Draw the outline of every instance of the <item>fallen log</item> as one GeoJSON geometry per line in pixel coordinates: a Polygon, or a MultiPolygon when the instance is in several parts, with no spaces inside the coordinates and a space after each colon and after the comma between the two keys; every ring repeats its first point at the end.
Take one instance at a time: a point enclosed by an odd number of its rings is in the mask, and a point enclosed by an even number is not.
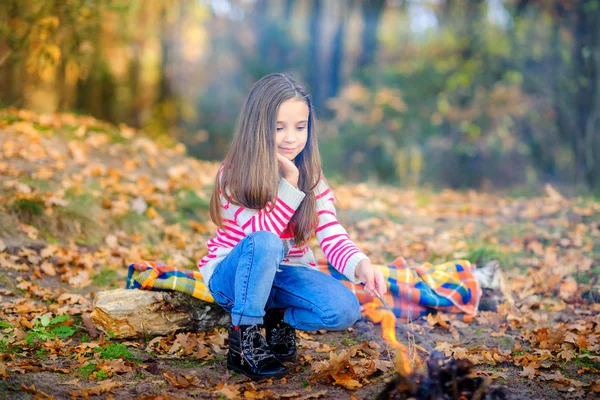
{"type": "Polygon", "coordinates": [[[193,331],[204,331],[219,327],[227,326],[230,322],[230,316],[217,304],[209,303],[179,292],[155,291],[149,291],[133,289],[116,289],[97,292],[93,301],[93,310],[90,315],[93,322],[104,332],[112,332],[116,338],[125,338],[149,335],[166,335],[178,330],[193,331]]]}

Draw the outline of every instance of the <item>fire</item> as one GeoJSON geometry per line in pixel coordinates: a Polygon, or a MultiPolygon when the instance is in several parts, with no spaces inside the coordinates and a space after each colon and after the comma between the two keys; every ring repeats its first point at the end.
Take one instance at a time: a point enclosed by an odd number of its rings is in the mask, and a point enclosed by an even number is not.
{"type": "Polygon", "coordinates": [[[396,349],[395,366],[397,372],[402,376],[406,376],[412,372],[412,368],[409,362],[408,347],[397,341],[395,330],[396,317],[392,312],[383,308],[383,305],[379,299],[373,299],[373,301],[369,303],[363,304],[363,313],[374,323],[381,323],[383,334],[383,338],[392,348],[396,349]]]}

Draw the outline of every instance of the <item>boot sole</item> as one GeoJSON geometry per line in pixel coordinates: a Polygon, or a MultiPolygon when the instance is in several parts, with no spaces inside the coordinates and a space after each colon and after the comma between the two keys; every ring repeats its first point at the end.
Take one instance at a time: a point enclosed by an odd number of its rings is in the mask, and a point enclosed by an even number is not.
{"type": "Polygon", "coordinates": [[[238,367],[230,364],[228,362],[227,367],[230,371],[231,370],[238,372],[254,380],[259,380],[273,378],[282,378],[289,372],[286,370],[276,374],[266,375],[253,374],[238,367]]]}
{"type": "Polygon", "coordinates": [[[295,360],[297,356],[296,354],[288,356],[281,356],[274,353],[275,357],[279,360],[282,361],[290,361],[295,360]]]}

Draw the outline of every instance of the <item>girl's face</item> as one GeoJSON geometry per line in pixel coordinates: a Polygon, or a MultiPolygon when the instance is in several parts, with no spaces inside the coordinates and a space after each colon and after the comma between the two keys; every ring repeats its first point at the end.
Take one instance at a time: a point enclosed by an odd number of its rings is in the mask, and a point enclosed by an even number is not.
{"type": "Polygon", "coordinates": [[[276,131],[276,140],[277,152],[292,161],[305,147],[308,137],[308,129],[309,109],[307,103],[302,99],[292,98],[285,101],[280,105],[277,116],[276,131]]]}

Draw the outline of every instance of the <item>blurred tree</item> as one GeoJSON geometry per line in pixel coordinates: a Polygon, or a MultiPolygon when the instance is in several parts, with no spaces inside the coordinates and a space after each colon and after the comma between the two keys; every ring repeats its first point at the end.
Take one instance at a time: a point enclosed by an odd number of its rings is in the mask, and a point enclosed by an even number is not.
{"type": "Polygon", "coordinates": [[[363,19],[363,28],[361,36],[361,52],[357,67],[360,69],[370,66],[374,63],[378,45],[377,33],[381,16],[385,7],[386,1],[384,0],[367,0],[361,2],[361,8],[363,19]]]}
{"type": "MultiPolygon", "coordinates": [[[[539,7],[539,11],[549,23],[551,34],[548,39],[549,54],[544,57],[534,54],[523,63],[518,65],[536,85],[530,88],[531,95],[547,94],[550,102],[561,143],[569,147],[572,152],[575,182],[599,188],[600,178],[600,100],[600,86],[597,82],[600,78],[600,0],[580,0],[567,3],[559,1],[545,2],[519,0],[514,9],[513,16],[520,24],[531,23],[523,20],[523,14],[539,7]],[[545,79],[540,79],[540,69],[546,70],[542,73],[545,79]]],[[[546,171],[553,173],[556,171],[556,158],[558,151],[555,147],[542,149],[543,142],[531,135],[533,127],[530,123],[524,130],[525,137],[531,145],[534,160],[546,171]]],[[[515,62],[522,61],[514,57],[515,62]]]]}
{"type": "Polygon", "coordinates": [[[574,30],[575,44],[573,48],[573,69],[572,78],[575,84],[574,96],[576,111],[576,127],[574,137],[575,156],[577,163],[577,175],[578,181],[584,181],[591,186],[600,185],[600,0],[588,0],[582,2],[576,10],[572,25],[574,30]]]}
{"type": "Polygon", "coordinates": [[[331,116],[326,106],[327,99],[334,97],[338,94],[341,85],[342,65],[344,58],[344,41],[346,29],[346,22],[355,2],[347,0],[336,2],[324,2],[320,0],[312,0],[311,17],[308,22],[309,41],[307,58],[312,61],[307,64],[308,74],[308,84],[310,88],[312,100],[319,118],[327,118],[331,116]]]}
{"type": "Polygon", "coordinates": [[[112,121],[132,123],[159,138],[174,137],[185,142],[191,154],[204,158],[221,159],[228,144],[243,97],[253,82],[269,72],[291,71],[308,84],[320,121],[323,158],[328,170],[353,179],[377,179],[406,184],[429,183],[452,187],[505,186],[541,181],[572,182],[600,190],[600,0],[442,0],[434,2],[395,0],[294,1],[256,0],[163,0],[151,2],[116,0],[75,0],[60,2],[6,0],[0,3],[0,104],[32,108],[39,111],[74,110],[112,121]]]}

